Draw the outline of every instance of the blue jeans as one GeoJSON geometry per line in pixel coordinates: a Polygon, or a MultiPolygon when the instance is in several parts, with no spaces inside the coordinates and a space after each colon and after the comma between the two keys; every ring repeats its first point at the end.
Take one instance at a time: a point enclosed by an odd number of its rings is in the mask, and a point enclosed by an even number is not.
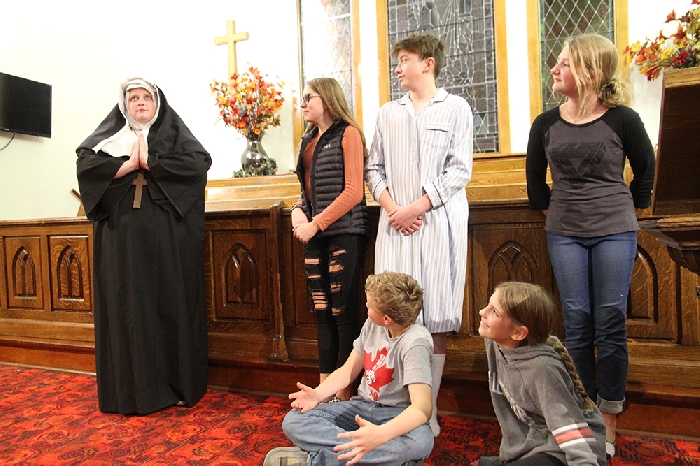
{"type": "MultiPolygon", "coordinates": [[[[381,405],[375,402],[355,397],[348,402],[322,403],[304,414],[297,410],[290,411],[283,420],[282,427],[288,439],[301,449],[309,453],[309,465],[329,466],[346,464],[350,460],[339,461],[337,458],[340,453],[333,452],[333,447],[351,441],[351,439],[336,437],[340,433],[360,429],[355,420],[355,414],[376,425],[385,424],[400,414],[406,408],[381,405]]],[[[364,455],[359,464],[400,465],[407,461],[427,458],[432,450],[434,442],[433,434],[427,423],[417,427],[405,434],[378,446],[364,455]]]]}
{"type": "Polygon", "coordinates": [[[637,251],[637,234],[633,231],[594,238],[571,237],[547,233],[549,253],[562,303],[567,349],[573,359],[588,396],[596,402],[603,413],[616,414],[622,411],[629,364],[626,333],[626,311],[633,266],[637,251]]]}

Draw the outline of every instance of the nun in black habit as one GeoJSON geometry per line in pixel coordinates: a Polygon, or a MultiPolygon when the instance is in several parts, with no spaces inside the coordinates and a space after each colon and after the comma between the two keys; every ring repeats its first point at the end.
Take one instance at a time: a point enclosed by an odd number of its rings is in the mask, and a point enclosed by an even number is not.
{"type": "Polygon", "coordinates": [[[204,226],[204,191],[211,157],[167,102],[162,91],[142,78],[134,78],[121,85],[119,102],[94,132],[77,149],[77,174],[81,198],[88,218],[94,223],[94,308],[95,346],[99,411],[126,414],[146,414],[174,405],[194,406],[206,392],[208,363],[207,324],[204,291],[203,250],[204,226]]]}

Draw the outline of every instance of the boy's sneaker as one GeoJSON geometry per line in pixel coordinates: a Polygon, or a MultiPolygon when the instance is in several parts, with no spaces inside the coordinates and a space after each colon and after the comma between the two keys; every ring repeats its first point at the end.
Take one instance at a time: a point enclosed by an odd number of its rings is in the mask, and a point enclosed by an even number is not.
{"type": "Polygon", "coordinates": [[[270,451],[266,456],[263,463],[263,466],[307,466],[308,453],[302,450],[298,447],[278,447],[270,451]]]}

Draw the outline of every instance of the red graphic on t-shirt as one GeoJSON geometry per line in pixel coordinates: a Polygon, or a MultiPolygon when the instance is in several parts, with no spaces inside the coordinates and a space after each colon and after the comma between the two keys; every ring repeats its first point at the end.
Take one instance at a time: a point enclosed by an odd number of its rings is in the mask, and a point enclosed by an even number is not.
{"type": "Polygon", "coordinates": [[[385,347],[378,351],[375,359],[372,359],[370,352],[364,352],[364,363],[365,375],[370,393],[374,401],[377,401],[381,388],[390,383],[393,379],[394,369],[386,367],[387,357],[387,348],[385,347]]]}

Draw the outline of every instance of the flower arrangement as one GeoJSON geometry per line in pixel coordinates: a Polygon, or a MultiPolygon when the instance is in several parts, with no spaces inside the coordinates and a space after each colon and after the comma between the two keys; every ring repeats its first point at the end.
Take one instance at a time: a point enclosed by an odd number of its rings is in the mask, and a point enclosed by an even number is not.
{"type": "Polygon", "coordinates": [[[275,114],[281,107],[284,100],[281,90],[282,82],[276,82],[266,81],[257,68],[251,66],[248,70],[240,74],[233,74],[228,82],[221,82],[214,80],[210,85],[211,92],[216,97],[216,103],[220,109],[220,114],[225,125],[235,128],[245,137],[251,139],[259,139],[267,128],[280,125],[280,117],[275,114]]]}
{"type": "Polygon", "coordinates": [[[677,16],[675,10],[668,15],[665,24],[676,23],[677,28],[676,32],[667,36],[662,29],[658,37],[652,40],[646,39],[643,44],[638,41],[626,48],[625,53],[631,60],[639,66],[639,72],[647,77],[649,81],[658,78],[662,69],[667,68],[675,69],[692,67],[700,65],[700,16],[700,0],[692,0],[690,9],[682,16],[677,16]]]}

